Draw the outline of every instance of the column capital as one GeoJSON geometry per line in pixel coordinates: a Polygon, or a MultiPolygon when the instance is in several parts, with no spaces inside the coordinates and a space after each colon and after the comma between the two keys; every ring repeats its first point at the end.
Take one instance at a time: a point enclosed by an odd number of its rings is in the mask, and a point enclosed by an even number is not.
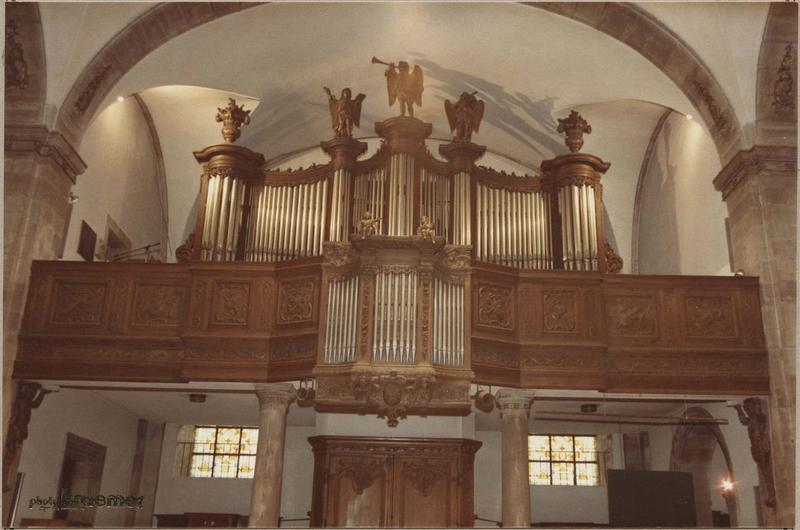
{"type": "Polygon", "coordinates": [[[724,200],[735,190],[740,183],[763,171],[792,174],[796,174],[797,149],[793,146],[757,145],[748,150],[742,150],[738,152],[731,158],[714,179],[713,183],[716,189],[721,192],[724,200]]]}
{"type": "Polygon", "coordinates": [[[282,406],[286,408],[296,399],[295,388],[291,383],[272,383],[260,384],[254,384],[255,393],[259,401],[260,407],[264,408],[270,405],[282,406]]]}
{"type": "Polygon", "coordinates": [[[53,131],[42,125],[23,125],[6,123],[5,128],[4,144],[6,153],[33,153],[41,157],[52,160],[61,170],[66,177],[74,184],[78,176],[84,172],[87,166],[75,149],[60,133],[53,131]]]}
{"type": "Polygon", "coordinates": [[[508,414],[521,414],[528,415],[534,398],[535,392],[531,390],[509,389],[501,389],[496,394],[496,399],[501,415],[508,414]]]}

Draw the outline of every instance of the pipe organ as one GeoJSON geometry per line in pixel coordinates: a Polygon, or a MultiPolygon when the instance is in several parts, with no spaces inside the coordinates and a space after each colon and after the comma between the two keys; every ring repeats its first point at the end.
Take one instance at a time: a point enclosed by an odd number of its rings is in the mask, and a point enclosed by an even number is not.
{"type": "MultiPolygon", "coordinates": [[[[541,174],[519,176],[476,165],[486,148],[459,138],[438,148],[443,160],[432,155],[425,145],[433,126],[411,117],[395,117],[375,124],[383,143],[373,155],[362,159],[368,145],[346,136],[320,143],[331,160],[328,164],[297,170],[266,170],[263,156],[232,144],[213,146],[194,154],[204,168],[198,214],[195,260],[275,263],[322,258],[322,297],[315,376],[320,382],[336,380],[349,372],[352,390],[372,404],[374,388],[380,387],[387,370],[402,388],[412,388],[402,379],[412,374],[421,396],[429,396],[428,385],[439,377],[471,370],[471,271],[474,261],[508,269],[605,271],[600,178],[609,165],[590,155],[573,152],[542,163],[541,174]]],[[[323,383],[316,402],[323,408],[332,395],[323,383]]],[[[490,316],[503,326],[506,318],[490,316]]]]}

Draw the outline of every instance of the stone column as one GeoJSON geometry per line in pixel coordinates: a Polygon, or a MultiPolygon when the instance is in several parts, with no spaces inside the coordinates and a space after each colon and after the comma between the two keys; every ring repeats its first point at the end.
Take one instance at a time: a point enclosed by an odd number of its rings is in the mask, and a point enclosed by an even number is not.
{"type": "Polygon", "coordinates": [[[61,248],[67,222],[69,190],[87,166],[60,134],[38,125],[18,125],[7,123],[5,129],[4,269],[3,346],[3,429],[7,434],[10,409],[14,394],[12,374],[30,275],[31,262],[36,259],[56,259],[61,248]]]}
{"type": "MultiPolygon", "coordinates": [[[[795,419],[796,351],[796,238],[797,178],[796,167],[797,151],[795,146],[757,146],[737,153],[714,180],[715,187],[721,191],[728,208],[730,241],[734,269],[744,271],[745,275],[758,276],[760,281],[762,316],[768,353],[770,382],[769,417],[776,501],[777,526],[794,527],[795,419]]],[[[771,509],[762,505],[762,511],[771,509]]]]}
{"type": "Polygon", "coordinates": [[[273,384],[258,384],[255,391],[260,404],[260,420],[255,472],[252,487],[249,527],[278,527],[280,514],[286,423],[286,417],[290,403],[295,399],[295,390],[291,383],[275,383],[273,384]]]}
{"type": "Polygon", "coordinates": [[[529,411],[533,400],[533,391],[505,390],[497,392],[497,402],[501,413],[502,433],[502,522],[504,528],[515,527],[529,527],[531,522],[530,499],[530,489],[528,475],[528,450],[527,445],[529,411]]]}

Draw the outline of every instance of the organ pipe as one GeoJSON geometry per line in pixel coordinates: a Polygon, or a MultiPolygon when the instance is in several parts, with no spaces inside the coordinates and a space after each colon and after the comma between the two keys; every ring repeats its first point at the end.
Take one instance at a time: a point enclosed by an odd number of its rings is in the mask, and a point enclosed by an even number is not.
{"type": "Polygon", "coordinates": [[[347,363],[355,361],[356,343],[356,327],[357,299],[359,282],[358,275],[354,276],[348,279],[331,281],[329,285],[324,358],[325,363],[334,364],[347,363]]]}

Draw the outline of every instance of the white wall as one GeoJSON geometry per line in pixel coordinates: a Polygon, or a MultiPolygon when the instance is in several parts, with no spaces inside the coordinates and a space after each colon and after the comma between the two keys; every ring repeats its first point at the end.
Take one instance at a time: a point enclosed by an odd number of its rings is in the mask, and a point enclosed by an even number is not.
{"type": "Polygon", "coordinates": [[[69,260],[82,260],[77,251],[82,220],[86,221],[97,234],[98,240],[106,238],[107,216],[111,217],[130,239],[133,249],[161,241],[161,210],[156,181],[156,160],[149,131],[137,102],[132,98],[127,98],[122,102],[114,103],[94,120],[80,146],[79,152],[89,168],[79,177],[72,191],[80,200],[73,206],[63,258],[69,260]]]}
{"type": "MultiPolygon", "coordinates": [[[[164,441],[156,501],[155,514],[181,514],[187,512],[207,512],[236,513],[240,515],[249,515],[252,484],[251,479],[194,478],[173,476],[179,424],[169,423],[165,425],[164,441]]],[[[286,432],[282,493],[281,516],[285,518],[304,518],[311,507],[311,500],[313,476],[313,454],[307,438],[316,434],[315,427],[297,427],[289,426],[286,432]]]]}
{"type": "MultiPolygon", "coordinates": [[[[38,496],[44,498],[57,495],[58,483],[65,451],[68,432],[107,447],[100,490],[100,494],[107,495],[113,494],[128,495],[137,435],[138,418],[92,391],[63,389],[58,392],[47,395],[39,408],[33,410],[29,428],[29,436],[23,446],[19,471],[26,473],[16,519],[16,525],[23,518],[52,518],[53,513],[28,508],[29,499],[38,496]]],[[[123,526],[126,508],[97,508],[95,526],[123,526]]]]}
{"type": "Polygon", "coordinates": [[[727,212],[720,193],[715,190],[712,181],[721,169],[713,143],[700,124],[674,112],[666,121],[657,139],[655,149],[648,168],[641,203],[641,222],[639,236],[639,256],[640,274],[722,275],[731,273],[725,227],[727,212]]]}

